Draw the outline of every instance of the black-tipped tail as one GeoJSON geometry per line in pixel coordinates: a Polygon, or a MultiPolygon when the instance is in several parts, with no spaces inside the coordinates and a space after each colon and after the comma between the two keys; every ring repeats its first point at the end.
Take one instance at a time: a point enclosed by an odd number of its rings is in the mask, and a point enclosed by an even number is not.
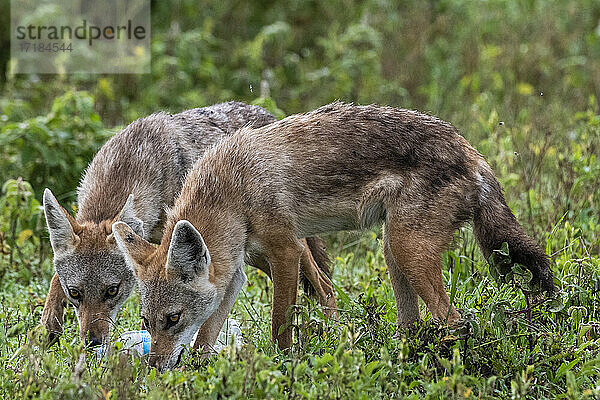
{"type": "Polygon", "coordinates": [[[533,276],[532,284],[538,284],[542,290],[552,294],[555,290],[553,275],[548,257],[543,249],[526,234],[506,203],[502,190],[489,165],[482,161],[479,170],[482,178],[481,182],[478,206],[474,213],[474,232],[485,256],[488,260],[493,251],[501,248],[504,241],[508,243],[511,262],[523,265],[529,269],[533,276]]]}

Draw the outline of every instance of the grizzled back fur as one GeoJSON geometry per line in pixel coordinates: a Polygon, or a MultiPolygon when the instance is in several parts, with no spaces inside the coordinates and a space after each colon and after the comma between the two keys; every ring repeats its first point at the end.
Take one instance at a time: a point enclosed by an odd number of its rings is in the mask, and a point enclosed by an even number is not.
{"type": "Polygon", "coordinates": [[[45,214],[54,253],[55,276],[48,296],[41,321],[49,332],[62,332],[63,301],[65,297],[75,304],[82,338],[95,345],[105,341],[118,309],[133,290],[135,279],[131,270],[126,267],[123,256],[117,247],[112,234],[112,223],[123,220],[140,234],[158,241],[162,235],[162,226],[166,208],[172,205],[181,188],[188,170],[205,151],[243,126],[261,126],[276,121],[274,117],[262,108],[235,102],[228,102],[204,108],[197,108],[173,115],[161,112],[136,120],[113,137],[101,148],[88,167],[78,189],[78,212],[75,219],[62,208],[48,189],[44,193],[45,214]]]}
{"type": "MultiPolygon", "coordinates": [[[[415,230],[432,229],[444,243],[448,232],[452,232],[466,222],[473,220],[476,233],[485,255],[502,245],[502,241],[508,241],[511,254],[533,272],[535,280],[547,291],[553,291],[552,275],[548,261],[542,249],[527,236],[506,204],[499,184],[482,156],[463,138],[455,127],[440,119],[414,111],[373,105],[361,106],[336,102],[305,114],[294,115],[263,127],[254,129],[245,128],[210,151],[191,172],[190,188],[181,196],[193,195],[197,205],[199,197],[214,207],[227,207],[236,195],[245,200],[240,205],[246,215],[258,215],[265,209],[293,228],[298,237],[308,236],[331,231],[361,229],[389,220],[391,214],[401,216],[408,229],[415,230]],[[201,187],[213,187],[218,182],[221,190],[206,191],[201,187]],[[223,192],[233,194],[224,197],[223,192]]],[[[182,198],[179,203],[192,209],[193,201],[182,198]]]]}
{"type": "Polygon", "coordinates": [[[134,208],[138,218],[143,220],[146,236],[160,241],[162,230],[160,224],[164,217],[164,208],[171,206],[183,183],[186,173],[194,163],[208,149],[243,126],[260,127],[275,121],[274,117],[262,108],[238,102],[227,102],[208,107],[192,109],[173,115],[161,112],[136,120],[108,141],[96,155],[86,171],[78,190],[78,209],[77,220],[98,223],[105,220],[112,220],[123,206],[130,193],[134,194],[134,208]]]}

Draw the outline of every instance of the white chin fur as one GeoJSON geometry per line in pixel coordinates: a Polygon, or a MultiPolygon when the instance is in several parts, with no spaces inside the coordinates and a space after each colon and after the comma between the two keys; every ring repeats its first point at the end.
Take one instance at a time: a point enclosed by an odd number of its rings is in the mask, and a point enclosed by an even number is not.
{"type": "Polygon", "coordinates": [[[195,338],[197,332],[199,328],[187,328],[179,337],[171,355],[168,360],[164,367],[164,370],[168,370],[176,367],[179,360],[181,353],[181,361],[193,344],[192,342],[195,338]]]}

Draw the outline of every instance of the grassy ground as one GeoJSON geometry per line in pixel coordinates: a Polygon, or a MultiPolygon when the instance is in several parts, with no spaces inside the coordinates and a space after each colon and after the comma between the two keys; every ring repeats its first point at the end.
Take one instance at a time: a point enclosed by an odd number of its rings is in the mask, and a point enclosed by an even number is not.
{"type": "MultiPolygon", "coordinates": [[[[102,398],[422,398],[600,398],[600,17],[599,0],[348,0],[275,2],[227,0],[152,2],[152,75],[0,76],[0,227],[0,396],[4,399],[39,398],[73,399],[102,398]],[[65,331],[57,345],[46,348],[38,322],[53,271],[47,235],[39,203],[43,187],[51,187],[63,205],[73,203],[80,174],[99,147],[116,130],[137,118],[159,110],[176,111],[234,99],[263,105],[278,116],[312,109],[336,99],[418,109],[452,122],[486,158],[505,189],[507,201],[527,231],[547,249],[562,300],[529,308],[522,290],[513,283],[499,284],[477,248],[469,226],[459,232],[443,259],[444,281],[466,323],[455,331],[434,325],[422,306],[423,325],[395,335],[395,304],[381,249],[380,232],[338,234],[327,238],[334,265],[333,280],[338,290],[339,322],[325,321],[319,306],[302,296],[296,314],[296,341],[290,354],[281,354],[270,341],[270,281],[249,267],[249,279],[232,312],[241,323],[247,345],[239,352],[229,351],[208,360],[185,359],[185,369],[162,374],[149,370],[141,360],[112,357],[103,362],[91,359],[82,362],[74,310],[67,311],[65,331]]],[[[140,327],[136,294],[122,307],[114,334],[140,327]]],[[[0,73],[8,64],[9,0],[0,2],[0,73]]],[[[526,277],[516,271],[510,280],[526,286],[526,277]]]]}
{"type": "MultiPolygon", "coordinates": [[[[76,319],[72,310],[68,310],[65,332],[57,345],[47,349],[43,344],[42,331],[38,325],[44,296],[52,272],[50,259],[43,255],[41,262],[32,256],[30,270],[12,269],[5,272],[1,288],[0,358],[2,362],[0,389],[4,398],[194,398],[400,398],[404,397],[451,398],[576,398],[600,396],[600,341],[600,302],[596,296],[600,285],[600,259],[592,255],[568,223],[560,222],[547,240],[548,252],[554,256],[556,277],[564,294],[564,307],[540,306],[528,313],[523,292],[513,285],[497,284],[491,276],[487,264],[481,260],[468,227],[459,233],[451,250],[444,255],[444,279],[467,323],[461,329],[451,330],[432,324],[423,306],[424,324],[398,336],[394,334],[395,304],[382,254],[378,231],[360,235],[348,233],[329,238],[331,255],[336,256],[333,279],[338,290],[339,322],[325,321],[318,305],[303,296],[297,311],[295,344],[290,354],[281,354],[270,341],[270,316],[271,282],[257,270],[248,267],[249,282],[237,301],[232,315],[241,322],[246,344],[239,353],[230,349],[208,360],[198,360],[193,355],[185,360],[185,369],[162,374],[149,370],[141,359],[115,356],[103,362],[93,359],[81,362],[76,319]]],[[[115,334],[139,326],[137,293],[126,304],[120,313],[115,334]]]]}
{"type": "MultiPolygon", "coordinates": [[[[33,187],[23,180],[9,180],[3,185],[0,201],[0,390],[3,398],[232,398],[469,398],[600,398],[600,301],[597,294],[600,287],[600,157],[600,118],[594,97],[584,111],[560,112],[558,97],[547,102],[534,92],[525,95],[527,103],[517,117],[491,103],[481,109],[474,106],[459,117],[466,137],[486,156],[505,188],[508,202],[523,225],[547,249],[561,294],[560,301],[529,308],[523,292],[514,282],[526,288],[527,278],[516,269],[508,283],[497,283],[494,272],[482,258],[468,226],[459,232],[443,258],[444,281],[466,324],[455,331],[434,325],[422,306],[423,325],[395,335],[395,304],[382,253],[379,232],[338,234],[327,238],[334,265],[333,281],[337,287],[339,321],[325,321],[320,307],[303,296],[296,312],[296,341],[290,354],[281,354],[270,341],[270,281],[263,275],[248,268],[249,283],[238,299],[232,315],[240,321],[247,345],[240,352],[226,352],[209,360],[185,359],[185,369],[158,375],[138,359],[115,356],[103,362],[91,359],[82,362],[75,315],[69,309],[64,333],[57,345],[46,349],[38,323],[52,272],[51,256],[42,212],[33,187]],[[546,133],[549,126],[555,133],[546,133]]],[[[15,141],[14,153],[31,160],[29,149],[43,143],[74,144],[82,131],[99,141],[111,134],[98,124],[98,116],[92,111],[93,99],[83,92],[70,92],[56,100],[49,114],[16,123],[4,123],[1,137],[29,137],[29,142],[15,141]],[[65,128],[74,136],[65,136],[65,128]]],[[[115,335],[140,326],[137,294],[126,303],[119,315],[115,335]]],[[[66,169],[65,175],[75,179],[79,172],[66,169]]],[[[38,166],[54,171],[34,157],[38,166]]],[[[86,157],[77,155],[79,166],[86,157]]]]}

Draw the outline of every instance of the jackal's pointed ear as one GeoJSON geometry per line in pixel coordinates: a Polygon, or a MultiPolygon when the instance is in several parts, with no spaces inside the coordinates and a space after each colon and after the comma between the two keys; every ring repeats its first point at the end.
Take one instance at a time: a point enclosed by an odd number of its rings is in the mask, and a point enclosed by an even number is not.
{"type": "Polygon", "coordinates": [[[80,239],[78,235],[81,231],[81,226],[75,220],[58,202],[50,190],[47,187],[44,192],[43,199],[44,212],[50,237],[50,241],[54,252],[56,254],[72,251],[79,242],[80,239]]]}
{"type": "Polygon", "coordinates": [[[114,222],[120,221],[126,223],[138,236],[144,237],[143,221],[137,217],[134,208],[134,195],[130,194],[123,208],[114,222]]]}
{"type": "Polygon", "coordinates": [[[211,261],[209,252],[201,235],[191,223],[185,220],[180,220],[175,226],[172,236],[167,258],[166,268],[177,273],[184,281],[191,281],[198,277],[208,279],[208,267],[211,261]]]}
{"type": "Polygon", "coordinates": [[[126,263],[134,272],[138,276],[141,263],[155,251],[155,247],[133,231],[126,223],[118,221],[112,225],[112,231],[118,247],[125,257],[126,263]]]}

